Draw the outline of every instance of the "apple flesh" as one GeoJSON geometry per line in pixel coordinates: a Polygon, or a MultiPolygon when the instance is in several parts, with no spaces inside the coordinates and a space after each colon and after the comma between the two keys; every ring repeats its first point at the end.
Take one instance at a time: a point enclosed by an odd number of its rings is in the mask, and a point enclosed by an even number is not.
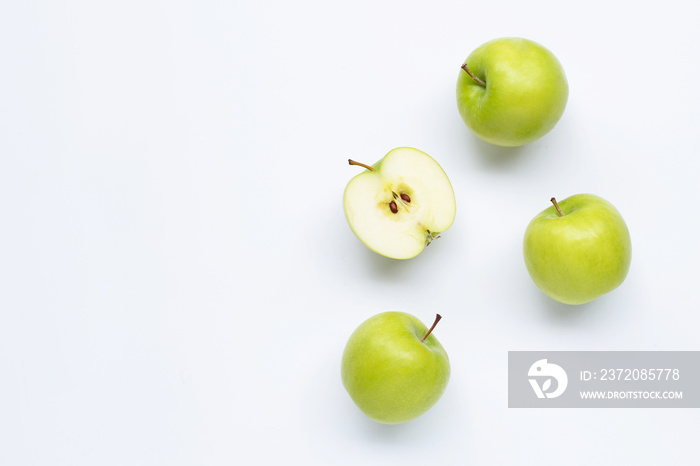
{"type": "Polygon", "coordinates": [[[369,318],[356,329],[348,340],[342,357],[341,372],[342,383],[352,399],[364,414],[375,421],[386,424],[399,424],[415,419],[429,410],[441,397],[449,381],[450,367],[448,356],[444,349],[432,332],[440,318],[439,314],[430,330],[418,319],[410,314],[399,312],[385,312],[369,318]]]}
{"type": "Polygon", "coordinates": [[[396,259],[407,259],[416,256],[440,233],[448,229],[453,223],[456,213],[456,203],[453,188],[446,174],[437,162],[427,154],[414,148],[402,147],[393,150],[371,167],[350,160],[350,165],[361,165],[367,169],[350,180],[344,192],[344,209],[347,222],[357,237],[370,249],[382,255],[396,259]]]}
{"type": "Polygon", "coordinates": [[[487,42],[476,49],[468,56],[459,74],[457,85],[457,99],[459,112],[466,125],[480,138],[492,144],[503,146],[520,146],[535,141],[550,131],[560,119],[565,109],[568,98],[568,83],[561,63],[550,51],[538,43],[523,38],[501,38],[487,42]]]}
{"type": "Polygon", "coordinates": [[[523,245],[525,263],[532,280],[545,294],[558,301],[568,304],[583,304],[611,291],[623,283],[629,271],[632,250],[629,230],[622,216],[614,206],[603,198],[590,194],[578,194],[559,202],[552,198],[552,205],[536,216],[526,228],[523,245]]]}

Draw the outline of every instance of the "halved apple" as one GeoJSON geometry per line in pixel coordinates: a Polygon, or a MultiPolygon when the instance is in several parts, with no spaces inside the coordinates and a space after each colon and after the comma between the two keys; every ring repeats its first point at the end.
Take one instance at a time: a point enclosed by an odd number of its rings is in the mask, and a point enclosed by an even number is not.
{"type": "Polygon", "coordinates": [[[392,150],[382,159],[371,167],[351,160],[350,164],[365,167],[365,171],[351,179],[344,192],[344,208],[347,221],[355,235],[369,248],[379,254],[396,259],[407,259],[417,256],[439,233],[448,229],[453,223],[456,213],[456,203],[453,189],[449,179],[439,164],[427,154],[414,148],[402,147],[392,150]]]}

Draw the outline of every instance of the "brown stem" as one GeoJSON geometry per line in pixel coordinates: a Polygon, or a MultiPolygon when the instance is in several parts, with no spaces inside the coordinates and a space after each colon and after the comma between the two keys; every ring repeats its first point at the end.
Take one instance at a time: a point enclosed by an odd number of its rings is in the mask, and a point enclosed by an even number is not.
{"type": "Polygon", "coordinates": [[[422,342],[426,341],[425,340],[431,333],[441,319],[442,318],[440,314],[436,314],[436,318],[433,324],[429,330],[427,332],[421,341],[422,342]]]}
{"type": "Polygon", "coordinates": [[[461,67],[472,79],[480,85],[484,87],[486,87],[486,82],[481,79],[472,73],[468,67],[466,63],[464,63],[461,67]]]}
{"type": "Polygon", "coordinates": [[[353,159],[348,159],[349,165],[354,165],[363,167],[371,171],[375,171],[376,170],[372,167],[362,163],[351,160],[353,159]]]}
{"type": "Polygon", "coordinates": [[[559,206],[554,196],[550,200],[554,205],[560,217],[563,217],[564,215],[559,206]]]}

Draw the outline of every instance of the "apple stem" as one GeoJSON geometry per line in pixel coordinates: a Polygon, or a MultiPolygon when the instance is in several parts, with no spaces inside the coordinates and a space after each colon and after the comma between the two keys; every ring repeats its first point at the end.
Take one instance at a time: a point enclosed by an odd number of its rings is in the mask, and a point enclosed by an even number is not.
{"type": "Polygon", "coordinates": [[[481,79],[472,73],[468,67],[466,63],[464,63],[461,67],[472,79],[480,85],[484,87],[486,87],[486,82],[481,79]]]}
{"type": "Polygon", "coordinates": [[[421,341],[422,342],[426,341],[425,340],[431,333],[441,319],[442,318],[440,314],[436,314],[436,318],[434,322],[421,341]]]}
{"type": "Polygon", "coordinates": [[[563,217],[564,215],[559,206],[554,196],[549,200],[552,202],[556,209],[560,217],[563,217]]]}
{"type": "Polygon", "coordinates": [[[354,165],[363,167],[371,171],[375,171],[376,170],[372,167],[362,163],[351,160],[353,159],[348,159],[349,165],[354,165]]]}

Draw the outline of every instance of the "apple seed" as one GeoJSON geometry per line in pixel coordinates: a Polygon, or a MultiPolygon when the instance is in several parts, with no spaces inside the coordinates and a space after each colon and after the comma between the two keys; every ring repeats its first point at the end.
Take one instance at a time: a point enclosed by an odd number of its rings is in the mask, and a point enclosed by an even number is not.
{"type": "Polygon", "coordinates": [[[390,210],[395,214],[398,212],[398,208],[397,204],[393,201],[391,201],[389,205],[390,206],[390,210]]]}
{"type": "Polygon", "coordinates": [[[410,197],[407,194],[403,193],[400,196],[402,200],[406,202],[406,203],[410,203],[411,201],[410,197]]]}

